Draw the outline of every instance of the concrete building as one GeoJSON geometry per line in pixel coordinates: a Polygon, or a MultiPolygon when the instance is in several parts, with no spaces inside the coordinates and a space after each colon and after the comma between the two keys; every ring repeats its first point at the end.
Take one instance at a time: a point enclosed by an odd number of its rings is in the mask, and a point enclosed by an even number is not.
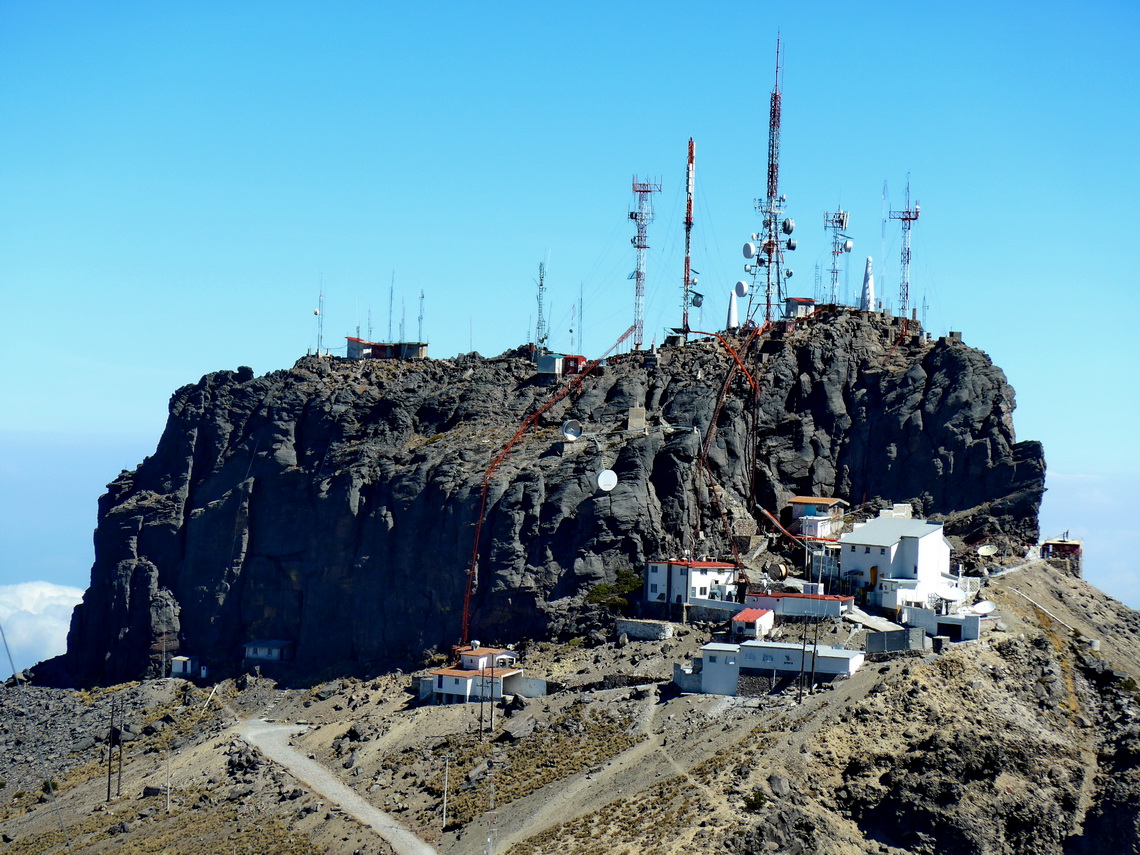
{"type": "Polygon", "coordinates": [[[809,537],[828,539],[837,537],[844,529],[843,517],[848,507],[848,503],[842,499],[822,497],[797,496],[787,501],[790,512],[789,531],[809,537]]]}
{"type": "Polygon", "coordinates": [[[346,357],[352,359],[420,359],[428,357],[428,344],[424,342],[371,342],[356,337],[346,336],[346,357]]]}
{"type": "Polygon", "coordinates": [[[430,699],[436,704],[463,703],[484,700],[497,700],[510,695],[520,695],[524,697],[538,697],[546,694],[545,680],[524,677],[523,668],[517,667],[518,655],[510,649],[482,647],[478,642],[472,642],[471,646],[458,650],[460,661],[457,666],[432,670],[430,676],[420,679],[420,699],[430,699]]]}
{"type": "Polygon", "coordinates": [[[293,642],[285,640],[254,640],[244,644],[244,659],[248,662],[279,662],[288,661],[293,658],[293,642]]]}
{"type": "Polygon", "coordinates": [[[738,594],[739,572],[734,564],[707,560],[663,560],[646,562],[644,576],[644,599],[650,603],[665,603],[671,605],[689,605],[700,601],[735,602],[738,594]]]}
{"type": "Polygon", "coordinates": [[[796,319],[806,317],[815,312],[815,300],[810,298],[796,297],[787,297],[785,300],[785,319],[796,319]]]}
{"type": "Polygon", "coordinates": [[[873,519],[840,536],[839,571],[842,579],[848,584],[866,590],[869,604],[886,609],[898,609],[905,605],[927,606],[933,596],[957,599],[956,578],[949,574],[951,546],[944,536],[942,525],[891,515],[873,519]]]}
{"type": "Polygon", "coordinates": [[[746,607],[770,610],[778,617],[796,617],[839,618],[850,611],[854,606],[854,597],[849,595],[835,595],[787,592],[788,593],[748,593],[745,600],[746,607]]]}
{"type": "Polygon", "coordinates": [[[804,673],[814,674],[817,681],[827,681],[852,675],[864,664],[865,656],[863,651],[812,645],[751,640],[739,644],[711,643],[702,646],[700,656],[693,657],[689,666],[674,665],[674,681],[683,691],[732,696],[737,696],[743,678],[760,678],[768,681],[767,685],[775,685],[781,680],[804,673]]]}
{"type": "Polygon", "coordinates": [[[731,622],[733,638],[761,638],[769,634],[773,630],[775,614],[771,609],[753,608],[747,608],[732,617],[731,622]]]}

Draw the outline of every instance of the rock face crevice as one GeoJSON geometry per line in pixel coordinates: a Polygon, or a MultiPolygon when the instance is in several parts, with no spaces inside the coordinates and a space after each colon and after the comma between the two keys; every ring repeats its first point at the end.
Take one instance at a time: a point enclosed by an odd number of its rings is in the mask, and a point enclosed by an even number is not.
{"type": "MultiPolygon", "coordinates": [[[[402,664],[458,641],[484,470],[526,417],[549,398],[555,388],[523,358],[457,359],[396,362],[303,358],[292,368],[255,378],[249,369],[216,372],[172,395],[169,420],[154,454],[110,484],[100,501],[91,584],[73,618],[64,666],[76,683],[135,679],[160,667],[160,643],[224,670],[240,664],[242,643],[259,637],[293,641],[298,669],[402,664]]],[[[985,354],[955,341],[898,340],[898,326],[878,316],[853,313],[814,318],[795,329],[733,340],[757,386],[756,393],[721,345],[709,340],[661,350],[654,365],[639,353],[617,357],[544,415],[509,455],[490,481],[472,605],[473,636],[506,640],[576,630],[587,590],[652,557],[695,552],[729,555],[725,524],[753,523],[757,504],[775,512],[794,494],[911,500],[968,539],[996,533],[1034,541],[1045,470],[1041,444],[1014,440],[1013,391],[985,354]],[[595,437],[566,444],[556,426],[577,417],[595,437]],[[646,407],[648,429],[625,431],[629,407],[646,407]],[[609,494],[596,489],[595,474],[613,468],[620,482],[609,494]],[[703,469],[700,462],[713,418],[717,425],[703,469]]]]}

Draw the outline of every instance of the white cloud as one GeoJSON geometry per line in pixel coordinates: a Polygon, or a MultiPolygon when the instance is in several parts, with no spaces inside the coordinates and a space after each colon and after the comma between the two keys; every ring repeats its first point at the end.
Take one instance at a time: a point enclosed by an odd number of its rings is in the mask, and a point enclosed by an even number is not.
{"type": "MultiPolygon", "coordinates": [[[[64,652],[66,648],[66,636],[73,608],[81,600],[83,593],[81,589],[40,581],[34,581],[10,585],[0,585],[0,619],[16,669],[20,670],[64,652]]],[[[0,672],[5,678],[12,673],[6,653],[0,660],[0,672]]]]}

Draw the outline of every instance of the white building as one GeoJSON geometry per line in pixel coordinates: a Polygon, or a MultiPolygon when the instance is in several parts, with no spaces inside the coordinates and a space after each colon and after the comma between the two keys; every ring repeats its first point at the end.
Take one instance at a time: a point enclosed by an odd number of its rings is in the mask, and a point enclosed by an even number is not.
{"type": "Polygon", "coordinates": [[[772,610],[759,608],[747,608],[733,616],[731,623],[733,637],[762,638],[773,630],[775,614],[772,610]]]}
{"type": "Polygon", "coordinates": [[[851,611],[854,606],[854,596],[845,595],[832,595],[811,593],[781,592],[783,593],[747,594],[745,603],[748,608],[769,609],[777,616],[790,617],[838,618],[851,611]]]}
{"type": "Polygon", "coordinates": [[[463,703],[472,701],[501,699],[505,695],[520,695],[524,697],[538,697],[546,694],[546,684],[544,680],[524,677],[523,668],[517,667],[518,655],[510,649],[483,647],[473,641],[471,646],[459,649],[460,661],[457,666],[433,670],[430,676],[421,679],[419,696],[424,699],[431,695],[435,704],[463,703]]]}
{"type": "Polygon", "coordinates": [[[800,673],[815,674],[816,678],[830,679],[852,675],[864,664],[865,656],[864,651],[812,645],[751,640],[740,644],[710,643],[701,647],[701,655],[693,658],[690,667],[675,665],[674,680],[684,691],[698,691],[702,693],[735,696],[740,677],[744,675],[778,678],[800,673]]]}
{"type": "Polygon", "coordinates": [[[645,567],[644,580],[645,601],[653,603],[658,602],[673,605],[679,604],[686,605],[699,601],[735,601],[738,593],[738,570],[732,563],[704,560],[663,560],[648,562],[645,567]]]}
{"type": "Polygon", "coordinates": [[[847,582],[868,590],[868,603],[887,609],[898,609],[906,605],[926,607],[933,595],[955,600],[959,595],[956,589],[957,579],[949,574],[951,548],[943,533],[943,525],[891,515],[873,519],[840,536],[840,573],[847,582]]]}
{"type": "Polygon", "coordinates": [[[841,499],[829,497],[797,496],[787,501],[791,511],[790,531],[800,533],[806,537],[826,539],[836,537],[843,530],[843,516],[849,504],[841,499]]]}

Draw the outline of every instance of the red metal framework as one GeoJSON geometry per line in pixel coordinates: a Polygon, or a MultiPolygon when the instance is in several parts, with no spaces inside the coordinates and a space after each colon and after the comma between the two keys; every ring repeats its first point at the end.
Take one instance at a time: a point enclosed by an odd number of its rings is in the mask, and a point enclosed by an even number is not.
{"type": "Polygon", "coordinates": [[[492,461],[483,475],[480,508],[477,520],[464,600],[460,646],[468,645],[470,626],[470,604],[477,571],[481,532],[485,517],[489,487],[494,474],[529,428],[536,424],[541,416],[572,392],[580,389],[584,379],[631,335],[635,332],[635,327],[631,325],[604,354],[591,362],[557,391],[540,407],[524,419],[516,432],[492,461]]]}
{"type": "Polygon", "coordinates": [[[889,215],[891,219],[901,220],[902,233],[900,299],[899,312],[902,319],[903,334],[906,334],[909,318],[909,271],[911,255],[910,236],[910,231],[913,224],[919,217],[920,209],[917,200],[912,210],[910,203],[909,176],[908,177],[905,194],[905,208],[900,211],[891,211],[889,215]]]}

